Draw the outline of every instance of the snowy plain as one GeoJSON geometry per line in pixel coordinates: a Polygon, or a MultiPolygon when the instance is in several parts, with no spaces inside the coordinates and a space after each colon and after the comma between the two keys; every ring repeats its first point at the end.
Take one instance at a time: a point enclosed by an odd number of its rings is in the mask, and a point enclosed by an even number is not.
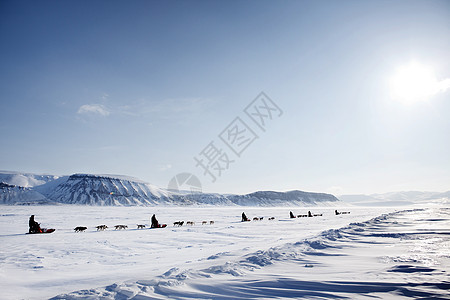
{"type": "Polygon", "coordinates": [[[3,230],[0,236],[0,299],[208,299],[297,298],[320,299],[338,298],[361,299],[400,299],[405,298],[450,299],[450,208],[436,206],[429,208],[382,207],[372,208],[357,207],[336,209],[352,213],[336,216],[333,208],[319,207],[304,208],[218,207],[107,207],[58,205],[54,206],[0,206],[0,225],[3,230]],[[50,234],[28,235],[28,218],[33,213],[41,226],[55,228],[55,232],[50,234]],[[156,214],[159,222],[168,224],[166,229],[136,229],[137,224],[149,225],[151,214],[156,214]],[[290,209],[295,215],[306,214],[309,209],[321,217],[289,219],[290,209]],[[243,210],[249,218],[264,217],[262,221],[240,222],[243,210]],[[193,226],[173,227],[175,221],[195,221],[193,226]],[[106,231],[97,232],[95,226],[103,224],[110,226],[106,231]],[[89,227],[85,232],[77,233],[72,230],[77,226],[89,227]],[[113,225],[126,224],[127,230],[114,230],[113,225]]]}

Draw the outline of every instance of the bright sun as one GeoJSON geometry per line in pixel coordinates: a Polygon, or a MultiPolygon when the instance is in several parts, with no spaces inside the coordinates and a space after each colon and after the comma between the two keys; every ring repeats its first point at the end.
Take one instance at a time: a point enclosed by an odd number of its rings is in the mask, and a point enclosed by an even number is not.
{"type": "Polygon", "coordinates": [[[420,64],[416,62],[414,62],[397,69],[396,73],[392,77],[390,81],[391,91],[392,97],[408,104],[423,100],[426,100],[439,91],[439,84],[431,68],[425,65],[420,64]]]}

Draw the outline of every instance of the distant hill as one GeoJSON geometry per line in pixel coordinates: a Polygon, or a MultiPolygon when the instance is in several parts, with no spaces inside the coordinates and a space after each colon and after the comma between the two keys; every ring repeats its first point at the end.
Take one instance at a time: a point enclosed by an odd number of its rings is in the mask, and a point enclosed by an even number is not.
{"type": "Polygon", "coordinates": [[[245,195],[236,195],[230,196],[231,201],[236,205],[255,206],[259,205],[266,206],[310,206],[319,205],[327,203],[333,203],[339,201],[336,197],[330,194],[306,192],[296,190],[285,192],[263,191],[259,191],[245,195]]]}
{"type": "Polygon", "coordinates": [[[394,206],[405,205],[433,203],[450,203],[450,191],[444,192],[432,192],[410,191],[404,191],[402,192],[393,192],[381,194],[376,194],[366,195],[362,194],[356,195],[342,195],[337,197],[342,201],[349,203],[353,205],[368,206],[394,206]]]}
{"type": "Polygon", "coordinates": [[[25,173],[6,171],[0,171],[0,182],[4,182],[9,184],[18,186],[23,187],[33,187],[41,185],[54,180],[58,178],[58,176],[52,175],[41,175],[29,173],[25,173]]]}
{"type": "Polygon", "coordinates": [[[0,189],[0,204],[17,204],[26,202],[43,203],[55,203],[108,206],[146,206],[169,205],[204,205],[227,206],[301,206],[332,205],[340,202],[337,198],[330,194],[305,192],[301,191],[278,192],[272,191],[260,191],[244,195],[227,195],[212,193],[189,193],[169,191],[152,185],[135,178],[119,175],[109,175],[75,174],[68,176],[38,175],[14,172],[10,174],[3,172],[3,185],[0,189]],[[10,182],[17,182],[18,178],[23,183],[31,187],[12,186],[10,182]]]}
{"type": "Polygon", "coordinates": [[[50,201],[43,195],[37,192],[30,188],[13,185],[2,182],[0,182],[0,204],[49,204],[50,201]]]}

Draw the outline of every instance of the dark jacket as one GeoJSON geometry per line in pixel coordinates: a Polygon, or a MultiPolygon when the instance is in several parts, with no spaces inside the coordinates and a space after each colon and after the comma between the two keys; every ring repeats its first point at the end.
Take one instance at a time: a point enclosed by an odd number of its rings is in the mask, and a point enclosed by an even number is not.
{"type": "Polygon", "coordinates": [[[151,219],[151,228],[158,228],[159,226],[159,224],[156,218],[156,217],[154,213],[151,219]]]}
{"type": "Polygon", "coordinates": [[[41,232],[40,226],[39,225],[34,219],[34,215],[31,215],[30,219],[29,220],[29,233],[34,233],[41,232]]]}

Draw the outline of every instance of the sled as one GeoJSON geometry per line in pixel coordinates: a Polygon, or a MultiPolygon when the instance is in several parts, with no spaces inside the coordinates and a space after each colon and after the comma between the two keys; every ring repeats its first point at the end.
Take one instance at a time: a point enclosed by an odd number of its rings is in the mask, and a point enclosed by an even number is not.
{"type": "Polygon", "coordinates": [[[167,227],[167,224],[159,224],[158,227],[152,227],[149,229],[154,229],[163,228],[167,227]]]}
{"type": "Polygon", "coordinates": [[[28,234],[36,234],[47,233],[51,233],[55,231],[55,229],[51,228],[41,228],[41,232],[27,233],[28,234]]]}

